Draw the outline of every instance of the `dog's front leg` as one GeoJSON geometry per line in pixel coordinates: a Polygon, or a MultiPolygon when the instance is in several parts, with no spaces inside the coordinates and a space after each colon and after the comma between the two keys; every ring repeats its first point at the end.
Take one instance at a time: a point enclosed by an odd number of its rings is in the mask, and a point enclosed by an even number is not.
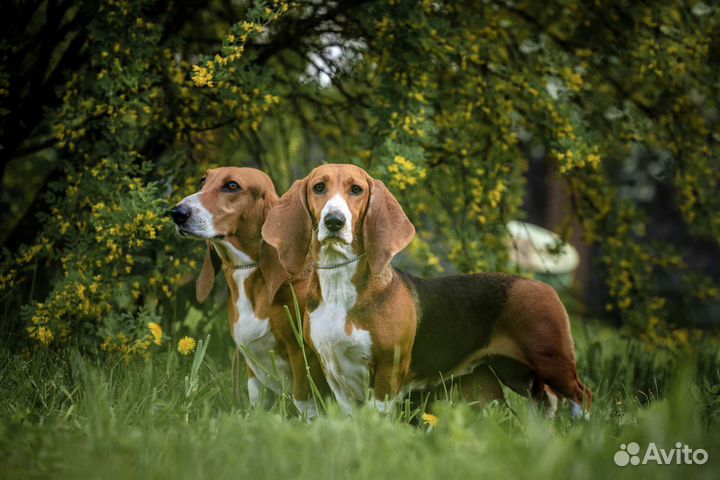
{"type": "Polygon", "coordinates": [[[276,397],[275,393],[264,385],[257,377],[251,368],[247,365],[247,380],[248,396],[250,404],[253,408],[260,406],[265,409],[269,409],[275,403],[276,397]]]}
{"type": "Polygon", "coordinates": [[[378,362],[375,367],[373,397],[372,401],[376,409],[383,413],[391,413],[393,410],[398,397],[401,378],[405,376],[404,372],[407,372],[407,365],[398,364],[397,360],[387,362],[378,362]]]}
{"type": "Polygon", "coordinates": [[[310,386],[304,357],[301,350],[298,348],[289,352],[290,361],[293,377],[293,401],[300,414],[306,419],[310,420],[318,414],[317,405],[310,386]]]}

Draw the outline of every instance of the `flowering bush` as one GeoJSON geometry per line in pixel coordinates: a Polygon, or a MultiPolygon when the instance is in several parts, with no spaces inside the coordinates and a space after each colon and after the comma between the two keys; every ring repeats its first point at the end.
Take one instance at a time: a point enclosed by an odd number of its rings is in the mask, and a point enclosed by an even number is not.
{"type": "MultiPolygon", "coordinates": [[[[204,2],[191,12],[137,0],[113,0],[109,2],[82,1],[78,11],[88,22],[71,24],[84,39],[84,55],[65,74],[56,105],[48,105],[47,119],[58,176],[46,188],[47,206],[30,243],[5,253],[0,274],[0,292],[16,291],[24,332],[35,347],[65,346],[71,338],[87,346],[129,354],[142,353],[159,341],[155,329],[182,320],[192,303],[181,295],[196,269],[201,245],[178,241],[164,212],[178,200],[196,189],[201,172],[210,165],[237,164],[261,167],[275,179],[280,191],[320,160],[355,162],[388,183],[416,225],[419,234],[408,251],[427,274],[452,269],[466,272],[507,268],[504,224],[521,216],[529,159],[543,160],[565,185],[572,217],[593,249],[608,292],[607,310],[654,340],[687,342],[687,334],[670,334],[667,327],[693,323],[694,306],[720,301],[718,284],[686,267],[684,245],[657,241],[647,233],[648,218],[641,200],[627,192],[624,176],[640,152],[671,173],[661,183],[674,192],[674,205],[689,232],[717,244],[720,237],[720,172],[711,162],[717,155],[717,49],[711,42],[719,24],[716,10],[677,4],[621,6],[612,2],[440,2],[397,0],[382,2],[253,2],[250,6],[204,2]],[[672,304],[664,290],[667,276],[688,296],[683,304],[672,304]]],[[[0,68],[0,97],[14,94],[16,78],[0,68]]]]}

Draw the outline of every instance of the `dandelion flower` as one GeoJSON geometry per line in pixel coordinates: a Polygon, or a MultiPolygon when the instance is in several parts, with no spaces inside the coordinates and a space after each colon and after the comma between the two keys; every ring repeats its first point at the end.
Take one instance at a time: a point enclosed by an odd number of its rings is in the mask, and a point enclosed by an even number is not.
{"type": "Polygon", "coordinates": [[[432,427],[437,427],[439,423],[439,419],[437,416],[427,413],[423,413],[422,415],[422,419],[424,423],[431,426],[432,427]]]}
{"type": "Polygon", "coordinates": [[[178,352],[184,355],[188,355],[194,351],[196,346],[196,340],[191,337],[187,336],[179,340],[178,345],[178,352]]]}
{"type": "Polygon", "coordinates": [[[148,322],[147,326],[149,329],[153,337],[153,342],[158,346],[162,344],[163,331],[161,326],[155,322],[148,322]]]}

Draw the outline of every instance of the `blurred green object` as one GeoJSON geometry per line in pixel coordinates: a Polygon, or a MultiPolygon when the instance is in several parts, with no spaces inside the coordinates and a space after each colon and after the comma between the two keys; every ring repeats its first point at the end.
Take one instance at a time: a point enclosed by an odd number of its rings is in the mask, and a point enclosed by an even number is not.
{"type": "MultiPolygon", "coordinates": [[[[150,352],[145,324],[157,321],[167,331],[191,327],[192,285],[201,245],[178,241],[164,213],[178,200],[196,190],[207,167],[228,164],[260,167],[274,179],[280,193],[319,162],[355,162],[386,183],[414,223],[419,235],[406,252],[421,274],[510,270],[505,228],[509,219],[526,219],[564,232],[572,224],[592,254],[594,309],[657,344],[677,338],[674,332],[717,324],[720,310],[720,171],[714,163],[718,155],[718,9],[703,4],[603,2],[479,2],[357,1],[189,2],[12,0],[3,5],[5,21],[0,49],[0,202],[8,213],[0,270],[0,295],[7,341],[19,349],[81,347],[143,356],[150,352]],[[551,193],[560,199],[554,221],[529,217],[528,211],[541,209],[551,193]],[[532,178],[527,173],[540,165],[543,174],[532,178]]],[[[203,311],[203,324],[225,299],[220,291],[203,311]]]]}
{"type": "Polygon", "coordinates": [[[389,479],[410,477],[418,479],[457,478],[563,478],[574,476],[590,479],[624,478],[660,480],[679,477],[714,480],[718,475],[714,461],[719,449],[718,345],[699,339],[694,358],[682,352],[647,351],[641,343],[591,321],[573,324],[581,376],[589,380],[595,394],[590,421],[572,421],[569,406],[561,404],[556,420],[548,420],[523,397],[507,392],[508,402],[481,407],[443,401],[390,418],[364,406],[350,419],[332,402],[327,402],[329,411],[309,424],[296,418],[290,394],[282,395],[270,411],[252,410],[244,393],[239,400],[234,397],[231,363],[233,348],[230,339],[199,365],[195,391],[187,398],[185,381],[198,362],[171,349],[148,360],[126,364],[104,361],[74,352],[60,354],[42,351],[28,360],[0,349],[0,364],[5,365],[0,383],[0,474],[1,478],[228,478],[389,479]],[[706,465],[642,465],[620,468],[612,461],[621,444],[654,442],[661,448],[672,449],[677,441],[710,452],[706,465]],[[439,425],[430,432],[417,418],[426,411],[438,417],[439,425]]]}

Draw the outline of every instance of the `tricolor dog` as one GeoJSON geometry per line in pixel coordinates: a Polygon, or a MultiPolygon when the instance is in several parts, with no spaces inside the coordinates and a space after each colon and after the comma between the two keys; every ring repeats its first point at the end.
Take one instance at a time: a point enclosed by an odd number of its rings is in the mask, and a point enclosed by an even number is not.
{"type": "Polygon", "coordinates": [[[591,394],[578,378],[568,316],[554,289],[540,282],[498,273],[449,276],[431,279],[420,279],[390,267],[391,258],[407,246],[416,231],[389,189],[357,166],[330,164],[318,167],[292,187],[272,209],[262,229],[263,238],[278,250],[280,262],[291,275],[311,268],[304,322],[305,339],[319,356],[327,380],[341,407],[350,414],[354,406],[370,397],[381,410],[387,408],[399,396],[411,390],[435,388],[444,379],[467,375],[488,363],[507,386],[538,399],[548,395],[553,404],[557,394],[572,401],[575,414],[590,406],[591,394]]]}
{"type": "MultiPolygon", "coordinates": [[[[279,395],[286,387],[291,387],[295,404],[299,411],[308,418],[316,415],[316,406],[313,402],[302,353],[293,333],[283,305],[293,305],[292,295],[275,249],[261,240],[261,228],[270,210],[278,199],[273,183],[267,175],[258,170],[249,168],[225,167],[209,170],[201,182],[201,191],[185,198],[170,212],[180,235],[207,241],[207,251],[202,269],[196,283],[197,299],[202,303],[211,291],[217,270],[222,269],[231,291],[229,313],[231,334],[248,367],[248,393],[251,403],[256,404],[267,389],[279,395]]],[[[320,388],[325,384],[316,356],[309,351],[308,362],[313,379],[320,388]]],[[[292,284],[302,307],[308,282],[301,279],[292,284]]]]}

